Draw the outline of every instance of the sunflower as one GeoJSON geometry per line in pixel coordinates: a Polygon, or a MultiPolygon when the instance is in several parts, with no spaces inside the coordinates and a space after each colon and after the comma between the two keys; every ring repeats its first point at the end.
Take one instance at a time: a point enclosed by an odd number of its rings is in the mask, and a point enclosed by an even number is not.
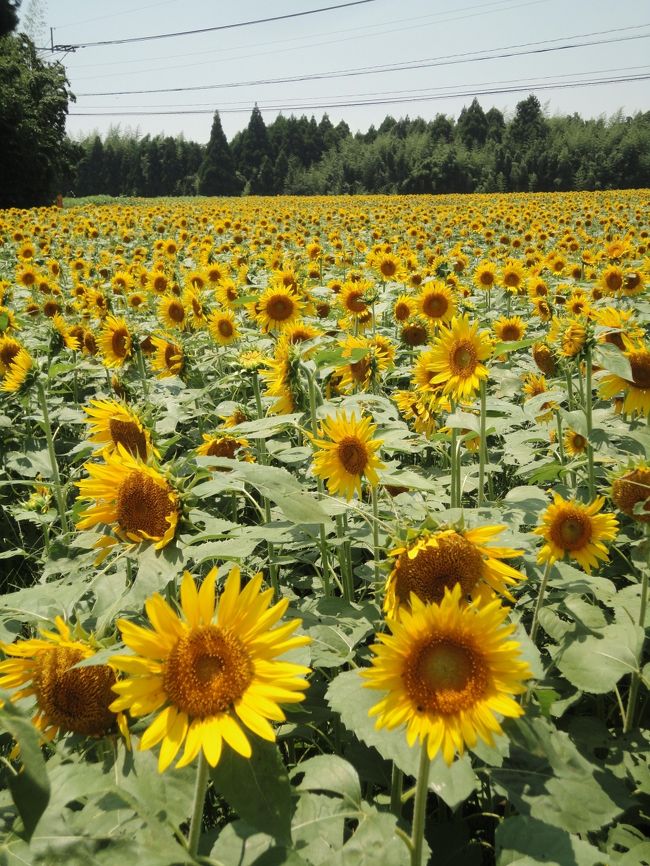
{"type": "Polygon", "coordinates": [[[220,345],[229,345],[236,341],[239,337],[239,332],[236,320],[233,312],[227,308],[220,311],[215,311],[208,317],[208,330],[215,341],[220,345]]]}
{"type": "Polygon", "coordinates": [[[160,549],[170,543],[174,537],[179,517],[179,501],[176,493],[162,474],[154,467],[146,464],[129,453],[122,444],[118,444],[114,453],[106,454],[104,463],[86,463],[84,467],[91,476],[76,483],[80,500],[94,500],[95,504],[87,506],[81,513],[77,528],[81,530],[90,529],[100,525],[111,526],[117,538],[134,542],[154,541],[156,549],[160,549]]]}
{"type": "Polygon", "coordinates": [[[561,318],[555,317],[552,321],[548,337],[549,341],[556,344],[560,355],[567,358],[573,358],[580,354],[585,345],[587,337],[587,331],[584,323],[576,319],[570,318],[561,318]]]}
{"type": "Polygon", "coordinates": [[[299,321],[294,324],[286,327],[283,332],[282,337],[289,343],[295,345],[310,341],[322,336],[323,332],[319,329],[312,326],[303,321],[299,321]]]}
{"type": "Polygon", "coordinates": [[[410,296],[402,294],[396,300],[393,306],[393,317],[395,321],[401,323],[407,321],[411,315],[415,312],[416,306],[416,300],[410,296]]]}
{"type": "MultiPolygon", "coordinates": [[[[266,365],[267,369],[261,370],[259,374],[266,384],[266,394],[276,399],[270,411],[275,414],[289,414],[295,411],[300,402],[299,383],[295,374],[297,358],[292,350],[292,345],[283,340],[279,340],[276,346],[273,358],[262,358],[262,362],[266,365]]],[[[251,355],[251,363],[257,364],[259,352],[254,351],[240,355],[240,360],[247,355],[251,355]]],[[[257,369],[257,367],[249,367],[249,369],[257,369]]]]}
{"type": "Polygon", "coordinates": [[[503,524],[467,530],[448,529],[424,533],[408,544],[394,549],[389,555],[398,557],[387,581],[384,609],[388,617],[393,618],[399,607],[408,606],[411,593],[426,603],[441,603],[445,590],[459,583],[465,597],[470,596],[487,602],[495,591],[514,601],[507,587],[515,585],[525,577],[502,560],[521,556],[522,552],[511,548],[488,546],[488,542],[504,530],[503,524]]]}
{"type": "Polygon", "coordinates": [[[162,337],[152,336],[151,341],[155,350],[155,354],[152,359],[152,367],[158,373],[158,377],[162,379],[174,376],[180,376],[184,367],[184,355],[182,346],[174,342],[169,341],[162,337]]]}
{"type": "Polygon", "coordinates": [[[501,277],[503,285],[508,292],[517,293],[520,287],[524,285],[525,269],[521,262],[515,259],[508,259],[504,264],[501,277]]]}
{"type": "Polygon", "coordinates": [[[16,357],[23,348],[22,344],[12,337],[4,337],[0,336],[0,374],[4,374],[8,372],[16,357]]]}
{"type": "Polygon", "coordinates": [[[111,662],[128,676],[113,687],[118,696],[110,706],[114,712],[128,710],[133,717],[155,714],[139,741],[141,751],[162,743],[157,767],[161,773],[171,764],[184,744],[177,768],[190,764],[201,750],[211,767],[219,762],[224,742],[246,759],[253,753],[245,729],[266,740],[275,741],[275,733],[269,721],[284,722],[285,716],[279,705],[301,702],[308,684],[304,678],[310,668],[277,659],[288,651],[309,643],[309,637],[293,635],[301,620],[292,620],[274,628],[289,606],[286,598],[271,607],[272,589],[261,591],[262,575],[257,574],[241,591],[239,567],[235,566],[227,578],[223,593],[215,606],[216,567],[211,570],[198,591],[193,577],[186,571],[181,584],[181,615],[156,593],[144,603],[152,628],[144,628],[121,618],[117,621],[124,643],[135,654],[115,656],[111,662]]]}
{"type": "Polygon", "coordinates": [[[146,461],[151,454],[157,454],[152,445],[150,435],[137,415],[122,403],[114,400],[90,400],[90,406],[82,407],[87,416],[86,423],[90,424],[89,435],[89,441],[104,445],[102,453],[109,454],[117,450],[117,445],[122,445],[129,454],[146,461]]]}
{"type": "Polygon", "coordinates": [[[130,355],[132,350],[132,339],[125,319],[109,315],[106,319],[98,340],[99,348],[105,365],[112,368],[122,366],[130,355]]]}
{"type": "Polygon", "coordinates": [[[625,297],[632,297],[642,293],[645,287],[645,278],[643,273],[639,269],[632,271],[628,271],[625,273],[623,285],[620,291],[620,296],[625,297]]]}
{"type": "Polygon", "coordinates": [[[556,492],[553,504],[548,506],[542,516],[542,524],[533,530],[534,534],[541,535],[546,542],[538,554],[538,562],[548,562],[552,564],[568,555],[570,559],[574,559],[588,574],[599,560],[608,561],[607,547],[603,542],[611,542],[617,535],[618,523],[613,514],[599,514],[605,502],[604,497],[598,497],[589,505],[585,505],[575,500],[565,500],[556,492]]]}
{"type": "Polygon", "coordinates": [[[625,273],[618,265],[609,265],[601,272],[599,280],[599,285],[605,294],[610,295],[614,294],[620,291],[624,287],[625,273]]]}
{"type": "Polygon", "coordinates": [[[155,270],[147,274],[147,281],[146,285],[157,295],[163,295],[171,289],[172,281],[163,271],[155,270]]]}
{"type": "MultiPolygon", "coordinates": [[[[209,435],[203,434],[203,444],[197,447],[196,453],[201,456],[206,456],[233,459],[241,459],[247,462],[254,462],[254,459],[250,453],[248,440],[243,438],[239,438],[226,434],[219,434],[209,435]]],[[[223,467],[219,467],[219,471],[228,471],[223,467]]]]}
{"type": "Polygon", "coordinates": [[[41,637],[18,641],[12,644],[0,643],[0,648],[9,658],[0,662],[0,689],[20,689],[11,696],[12,701],[34,697],[35,713],[32,722],[46,741],[50,741],[59,733],[73,733],[85,736],[100,737],[111,732],[117,727],[127,736],[126,720],[121,712],[114,713],[109,707],[113,699],[112,687],[116,682],[115,670],[109,663],[75,668],[80,661],[91,658],[98,648],[94,641],[82,634],[73,635],[70,628],[60,616],[55,621],[56,631],[40,630],[41,637]]]}
{"type": "Polygon", "coordinates": [[[496,266],[492,261],[484,260],[479,263],[475,269],[473,277],[475,285],[480,289],[487,290],[491,289],[495,285],[496,279],[496,266]]]}
{"type": "Polygon", "coordinates": [[[338,297],[339,303],[348,315],[355,316],[368,310],[368,302],[366,299],[370,290],[372,289],[372,284],[368,281],[362,281],[358,282],[347,282],[342,285],[338,297]]]}
{"type": "Polygon", "coordinates": [[[380,252],[373,259],[373,267],[378,271],[382,278],[386,280],[397,279],[400,271],[400,262],[398,258],[389,252],[380,252]]]}
{"type": "Polygon", "coordinates": [[[301,317],[304,304],[293,290],[279,286],[277,287],[270,287],[260,296],[255,305],[255,318],[264,331],[279,330],[294,322],[301,317]]]}
{"type": "Polygon", "coordinates": [[[511,696],[525,692],[524,680],[532,676],[528,664],[520,659],[520,644],[510,638],[516,626],[504,624],[508,612],[496,599],[482,607],[475,603],[466,605],[461,598],[461,587],[457,584],[451,592],[447,591],[440,604],[424,604],[414,595],[411,610],[401,610],[396,618],[388,623],[391,633],[377,634],[380,643],[373,645],[372,668],[362,671],[367,687],[388,693],[370,711],[370,715],[378,716],[375,727],[393,729],[405,724],[407,741],[411,747],[417,740],[426,745],[429,758],[435,757],[441,749],[445,763],[451,764],[456,752],[463,753],[466,746],[474,747],[479,739],[494,746],[494,735],[503,733],[496,715],[517,718],[525,711],[511,696]]]}
{"type": "Polygon", "coordinates": [[[516,316],[508,317],[502,316],[493,322],[493,329],[496,337],[503,342],[511,342],[523,340],[527,327],[526,323],[520,317],[516,316]]]}
{"type": "Polygon", "coordinates": [[[360,419],[351,414],[349,419],[345,411],[338,411],[335,418],[329,417],[321,422],[319,434],[322,438],[312,437],[313,444],[319,449],[314,456],[313,470],[317,477],[327,480],[328,491],[334,495],[340,493],[350,500],[356,491],[361,497],[361,481],[364,475],[372,486],[376,486],[378,479],[377,470],[385,468],[375,453],[382,444],[382,440],[372,438],[377,428],[368,417],[360,419]]]}
{"type": "Polygon", "coordinates": [[[168,295],[161,298],[158,307],[158,315],[165,327],[172,329],[184,329],[187,325],[188,312],[182,301],[174,295],[168,295]]]}
{"type": "Polygon", "coordinates": [[[489,357],[492,351],[492,344],[485,332],[478,333],[478,322],[471,324],[467,316],[453,318],[449,327],[442,329],[433,342],[429,367],[435,374],[431,380],[431,385],[442,384],[444,393],[458,400],[470,399],[479,387],[481,379],[486,379],[488,375],[487,369],[481,362],[489,357]]]}
{"type": "Polygon", "coordinates": [[[602,397],[609,398],[616,397],[622,390],[624,394],[623,411],[635,415],[647,416],[650,412],[650,350],[643,344],[630,349],[623,354],[629,359],[632,377],[632,382],[614,373],[607,373],[599,381],[599,392],[602,397]]]}
{"type": "Polygon", "coordinates": [[[390,396],[397,406],[405,421],[411,422],[414,430],[428,437],[436,430],[437,424],[434,411],[437,407],[437,401],[428,394],[420,395],[412,391],[395,391],[390,396]]]}
{"type": "Polygon", "coordinates": [[[441,282],[433,282],[425,285],[417,298],[419,309],[422,314],[434,322],[447,322],[451,320],[456,312],[456,304],[451,290],[448,286],[441,282]]]}
{"type": "Polygon", "coordinates": [[[32,369],[34,363],[32,357],[26,349],[21,348],[9,364],[0,384],[0,390],[9,393],[18,393],[26,382],[32,369]]]}
{"type": "Polygon", "coordinates": [[[415,347],[427,344],[431,335],[431,329],[430,320],[420,315],[413,318],[403,325],[400,332],[400,342],[410,347],[415,347]]]}
{"type": "Polygon", "coordinates": [[[350,359],[348,364],[337,367],[335,372],[339,380],[339,389],[341,393],[350,393],[357,389],[364,391],[372,389],[380,380],[382,375],[392,365],[395,354],[395,348],[388,338],[381,335],[376,335],[370,338],[349,336],[340,344],[343,358],[350,359]]]}
{"type": "Polygon", "coordinates": [[[613,480],[611,498],[620,511],[643,523],[650,523],[650,467],[644,463],[633,468],[629,468],[613,480]]]}
{"type": "Polygon", "coordinates": [[[565,452],[574,457],[581,455],[587,450],[588,440],[581,434],[568,428],[564,433],[563,438],[563,443],[565,452]]]}
{"type": "Polygon", "coordinates": [[[557,365],[553,350],[546,342],[536,342],[532,348],[532,353],[535,363],[540,371],[545,374],[551,376],[555,375],[557,365]]]}
{"type": "Polygon", "coordinates": [[[598,342],[607,342],[617,346],[621,351],[625,351],[624,336],[631,341],[640,340],[644,334],[643,328],[639,326],[632,311],[620,310],[613,307],[606,307],[594,312],[594,318],[597,324],[605,330],[597,336],[598,342]]]}

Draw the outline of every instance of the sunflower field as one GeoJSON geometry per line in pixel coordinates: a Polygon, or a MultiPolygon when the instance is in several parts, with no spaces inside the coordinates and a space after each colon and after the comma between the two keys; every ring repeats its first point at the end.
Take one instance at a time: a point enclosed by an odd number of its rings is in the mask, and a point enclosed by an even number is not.
{"type": "Polygon", "coordinates": [[[650,193],[640,191],[491,196],[168,199],[0,213],[0,864],[326,866],[634,866],[650,863],[647,623],[650,558],[650,193]]]}

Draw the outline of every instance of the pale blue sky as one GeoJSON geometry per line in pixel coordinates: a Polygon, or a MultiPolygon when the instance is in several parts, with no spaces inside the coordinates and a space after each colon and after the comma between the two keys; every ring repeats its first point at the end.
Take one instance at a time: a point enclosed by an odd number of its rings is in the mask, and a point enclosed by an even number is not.
{"type": "MultiPolygon", "coordinates": [[[[508,114],[530,92],[535,92],[550,114],[579,112],[584,118],[610,114],[621,108],[626,113],[650,110],[650,80],[542,90],[534,85],[650,74],[650,38],[631,38],[650,34],[650,4],[645,0],[403,0],[375,0],[364,5],[226,31],[129,44],[81,49],[63,58],[77,103],[71,104],[67,130],[72,136],[96,129],[102,133],[115,123],[147,133],[184,134],[187,139],[205,142],[209,136],[213,110],[219,109],[228,138],[247,124],[253,104],[257,101],[268,123],[279,113],[313,114],[319,119],[325,109],[334,123],[344,119],[354,132],[380,122],[387,115],[431,118],[441,112],[455,117],[480,89],[524,87],[524,92],[478,96],[485,110],[494,105],[508,114]],[[436,59],[445,64],[420,69],[278,84],[259,84],[190,92],[111,96],[81,96],[85,93],[226,84],[436,59]],[[450,57],[555,39],[555,45],[613,38],[626,40],[573,49],[475,62],[450,57]],[[317,107],[324,103],[405,99],[435,93],[446,98],[351,107],[317,107]],[[205,114],[138,116],[137,112],[158,110],[207,110],[205,114]],[[129,111],[137,115],[107,117],[71,116],[79,112],[100,113],[106,111],[129,111]],[[597,34],[573,41],[578,34],[597,34]],[[618,30],[644,24],[640,29],[618,30]]],[[[112,0],[111,4],[81,0],[36,0],[43,10],[46,27],[54,27],[54,44],[107,40],[216,26],[335,5],[343,0],[241,0],[237,4],[204,0],[112,0]]],[[[30,9],[30,0],[23,0],[23,15],[30,9]]],[[[49,44],[49,29],[43,35],[49,44]]]]}

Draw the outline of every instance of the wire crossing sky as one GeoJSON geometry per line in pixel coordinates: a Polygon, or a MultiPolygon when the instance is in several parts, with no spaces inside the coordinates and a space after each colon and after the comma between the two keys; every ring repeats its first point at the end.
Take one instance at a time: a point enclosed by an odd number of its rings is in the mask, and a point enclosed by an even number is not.
{"type": "Polygon", "coordinates": [[[495,105],[507,114],[530,92],[536,93],[551,115],[576,113],[588,117],[650,110],[650,15],[646,0],[574,0],[569,4],[556,0],[401,0],[354,0],[342,3],[302,0],[279,0],[271,5],[260,0],[242,0],[236,5],[206,0],[170,0],[134,6],[127,0],[114,0],[110,7],[73,0],[50,0],[44,8],[45,28],[31,35],[39,45],[77,46],[75,52],[43,52],[43,56],[62,59],[77,101],[69,106],[68,130],[74,137],[118,125],[147,134],[185,135],[188,140],[208,141],[213,110],[220,110],[227,137],[246,126],[255,102],[268,123],[280,112],[320,116],[326,111],[334,124],[343,119],[355,132],[380,123],[386,115],[432,118],[439,113],[456,117],[475,95],[485,110],[495,105]],[[201,104],[191,97],[201,90],[201,104]]]}

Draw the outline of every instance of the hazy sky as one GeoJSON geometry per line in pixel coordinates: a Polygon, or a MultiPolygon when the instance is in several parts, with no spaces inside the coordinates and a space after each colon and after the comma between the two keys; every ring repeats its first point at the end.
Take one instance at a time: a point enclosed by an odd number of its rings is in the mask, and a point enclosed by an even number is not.
{"type": "MultiPolygon", "coordinates": [[[[507,113],[530,92],[535,92],[550,114],[578,112],[585,117],[650,110],[650,80],[567,87],[568,82],[650,75],[650,37],[650,15],[650,4],[644,0],[375,0],[364,4],[291,19],[214,32],[126,44],[82,48],[62,56],[77,103],[71,103],[67,129],[72,136],[96,130],[103,133],[116,124],[152,134],[183,134],[192,141],[207,142],[214,110],[219,109],[227,138],[246,126],[255,101],[269,123],[279,112],[314,115],[319,119],[325,110],[334,123],[344,119],[355,132],[390,115],[431,118],[441,112],[455,117],[476,93],[484,109],[496,106],[507,113]],[[424,68],[358,74],[304,81],[264,84],[259,81],[417,62],[429,62],[424,68]],[[125,95],[84,95],[118,91],[242,84],[235,86],[180,92],[125,95]],[[589,41],[601,44],[477,61],[476,55],[527,51],[589,41]],[[480,91],[524,87],[521,92],[480,95],[480,91]],[[372,102],[376,105],[334,107],[339,102],[372,102]],[[105,112],[130,112],[111,116],[80,116],[105,112]],[[540,86],[561,83],[563,88],[541,90],[540,86]],[[144,114],[157,111],[206,113],[144,114]]],[[[237,3],[203,0],[112,0],[111,4],[86,0],[23,0],[23,19],[40,8],[43,27],[36,33],[38,44],[50,44],[49,27],[54,27],[54,45],[121,39],[220,26],[336,5],[346,0],[241,0],[237,3]]]]}

